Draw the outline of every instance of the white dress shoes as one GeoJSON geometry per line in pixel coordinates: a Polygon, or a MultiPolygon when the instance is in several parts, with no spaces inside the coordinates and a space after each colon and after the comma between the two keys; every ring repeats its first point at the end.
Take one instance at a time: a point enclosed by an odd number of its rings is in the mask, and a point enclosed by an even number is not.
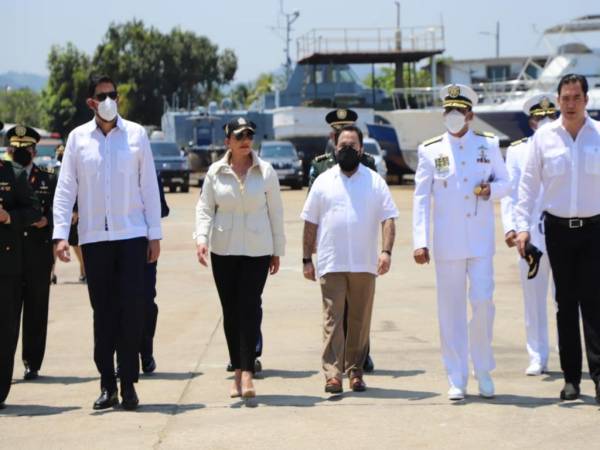
{"type": "Polygon", "coordinates": [[[489,372],[480,372],[477,374],[477,378],[479,385],[479,392],[481,397],[488,398],[493,398],[495,394],[495,389],[494,384],[489,372]]]}
{"type": "Polygon", "coordinates": [[[455,401],[464,400],[466,394],[465,389],[462,389],[452,385],[448,391],[448,399],[451,400],[455,401]]]}
{"type": "Polygon", "coordinates": [[[537,362],[532,362],[527,368],[525,372],[526,376],[538,376],[544,373],[548,369],[541,364],[537,362]]]}

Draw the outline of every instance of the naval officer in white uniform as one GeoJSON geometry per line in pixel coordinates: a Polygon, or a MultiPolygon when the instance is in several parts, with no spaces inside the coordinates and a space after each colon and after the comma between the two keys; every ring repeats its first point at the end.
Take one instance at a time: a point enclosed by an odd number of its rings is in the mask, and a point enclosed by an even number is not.
{"type": "Polygon", "coordinates": [[[436,274],[438,311],[443,361],[447,372],[450,386],[448,397],[452,400],[464,400],[469,374],[469,352],[478,381],[480,395],[487,398],[494,397],[494,385],[489,372],[496,368],[491,344],[495,308],[492,300],[494,287],[493,268],[493,256],[495,251],[493,202],[508,194],[510,187],[507,171],[499,148],[498,139],[490,134],[471,131],[470,126],[473,115],[472,108],[477,102],[477,95],[470,87],[462,85],[448,85],[441,90],[444,110],[443,115],[447,132],[422,144],[418,150],[418,166],[415,176],[413,219],[414,260],[419,264],[429,263],[429,250],[433,244],[436,274]],[[429,221],[432,197],[434,230],[432,243],[429,236],[429,221]],[[467,324],[467,285],[473,318],[467,324]]]}
{"type": "MultiPolygon", "coordinates": [[[[529,265],[524,258],[519,257],[519,263],[520,277],[523,291],[527,349],[529,356],[529,364],[525,371],[526,375],[532,376],[539,375],[546,371],[549,353],[547,314],[547,298],[550,275],[550,267],[547,255],[542,221],[541,194],[535,203],[531,216],[532,220],[529,230],[532,244],[543,253],[537,265],[537,273],[532,278],[529,265]]],[[[515,247],[516,229],[515,207],[517,202],[518,188],[531,146],[532,138],[524,138],[512,143],[507,150],[506,159],[506,164],[511,184],[511,194],[501,199],[502,211],[502,219],[505,235],[506,244],[510,247],[515,247]]],[[[557,116],[557,100],[555,95],[551,93],[541,93],[533,96],[526,100],[523,107],[525,114],[529,116],[529,125],[534,132],[542,126],[555,120],[557,116]]]]}

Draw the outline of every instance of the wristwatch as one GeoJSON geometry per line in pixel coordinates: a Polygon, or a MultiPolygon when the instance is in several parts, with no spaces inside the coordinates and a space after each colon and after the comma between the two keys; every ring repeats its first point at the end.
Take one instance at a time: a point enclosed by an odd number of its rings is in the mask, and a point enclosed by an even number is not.
{"type": "Polygon", "coordinates": [[[380,253],[385,253],[389,255],[391,258],[392,254],[391,251],[387,250],[381,250],[383,251],[380,253]]]}
{"type": "Polygon", "coordinates": [[[312,258],[302,258],[302,262],[303,264],[312,263],[312,258]]]}

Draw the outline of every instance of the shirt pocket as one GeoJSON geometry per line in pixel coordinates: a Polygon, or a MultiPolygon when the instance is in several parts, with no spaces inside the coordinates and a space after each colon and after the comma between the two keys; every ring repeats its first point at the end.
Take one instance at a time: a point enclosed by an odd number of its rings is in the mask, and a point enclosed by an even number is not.
{"type": "Polygon", "coordinates": [[[226,232],[232,228],[233,220],[233,213],[221,212],[222,213],[217,212],[214,221],[213,229],[219,232],[226,232]]]}
{"type": "Polygon", "coordinates": [[[600,145],[590,145],[584,146],[585,162],[585,173],[592,175],[600,175],[600,145]]]}
{"type": "Polygon", "coordinates": [[[557,148],[557,149],[553,149],[543,155],[543,174],[548,177],[554,177],[564,175],[567,166],[568,160],[567,148],[557,148]]]}
{"type": "Polygon", "coordinates": [[[269,219],[265,210],[260,211],[248,214],[246,218],[246,228],[250,231],[257,234],[266,232],[268,230],[270,233],[270,226],[269,219]]]}

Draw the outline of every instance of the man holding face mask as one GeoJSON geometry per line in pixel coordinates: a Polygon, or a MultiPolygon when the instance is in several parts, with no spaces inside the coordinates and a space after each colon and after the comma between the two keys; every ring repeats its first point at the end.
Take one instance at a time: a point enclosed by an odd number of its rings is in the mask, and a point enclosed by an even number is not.
{"type": "Polygon", "coordinates": [[[498,139],[490,134],[470,131],[470,122],[473,117],[472,107],[477,103],[477,95],[470,87],[463,85],[450,85],[443,88],[440,96],[443,103],[446,133],[423,143],[418,150],[419,160],[415,178],[413,217],[414,258],[417,265],[430,262],[429,249],[431,245],[429,230],[431,199],[434,200],[433,213],[434,231],[433,235],[439,323],[443,359],[450,386],[448,397],[452,400],[464,400],[469,374],[469,352],[479,384],[479,394],[487,398],[494,397],[494,385],[490,375],[495,366],[491,344],[494,315],[493,292],[493,257],[495,250],[493,201],[507,194],[510,188],[507,171],[498,146],[498,139]],[[468,295],[472,308],[472,319],[467,325],[467,280],[469,287],[468,295]]]}
{"type": "Polygon", "coordinates": [[[337,164],[323,173],[314,181],[300,217],[305,221],[303,241],[303,277],[313,281],[319,278],[322,294],[324,321],[323,325],[324,343],[322,362],[326,380],[325,391],[333,394],[342,393],[342,375],[347,372],[353,392],[367,389],[363,379],[364,364],[368,354],[370,324],[375,288],[375,278],[388,272],[391,264],[391,254],[395,236],[395,218],[399,215],[387,185],[381,176],[359,163],[363,150],[363,136],[361,130],[353,125],[345,125],[335,133],[337,164]],[[377,243],[379,225],[382,229],[382,249],[378,256],[377,243]],[[317,246],[317,268],[312,263],[312,251],[317,246]],[[347,307],[347,332],[344,334],[344,311],[347,307]]]}
{"type": "Polygon", "coordinates": [[[9,142],[8,152],[13,161],[21,165],[27,174],[30,185],[42,208],[42,216],[40,220],[26,227],[23,231],[23,264],[21,300],[17,317],[21,318],[21,309],[23,313],[22,350],[22,359],[25,367],[24,380],[33,380],[37,378],[44,357],[46,342],[51,275],[53,263],[52,224],[52,205],[56,182],[54,174],[40,168],[32,162],[37,153],[36,146],[41,137],[34,128],[18,125],[6,131],[9,142]]]}
{"type": "Polygon", "coordinates": [[[136,409],[139,401],[134,386],[139,374],[139,353],[144,322],[144,284],[146,263],[156,262],[160,252],[161,226],[161,207],[156,173],[148,138],[143,127],[120,117],[117,112],[118,100],[116,84],[109,76],[94,76],[90,79],[88,105],[94,113],[94,119],[70,132],[67,142],[54,201],[54,238],[57,242],[57,257],[67,263],[70,259],[68,239],[74,203],[77,199],[79,216],[78,231],[94,318],[94,359],[101,376],[101,394],[94,404],[94,409],[103,409],[118,405],[118,400],[114,364],[114,349],[116,348],[120,365],[122,406],[126,409],[136,409]]]}
{"type": "MultiPolygon", "coordinates": [[[[541,201],[541,194],[530,217],[538,219],[532,221],[529,231],[531,235],[532,245],[542,254],[537,262],[537,272],[532,272],[526,258],[519,257],[519,265],[525,310],[525,321],[527,341],[527,349],[529,356],[529,364],[525,371],[526,375],[533,376],[539,375],[546,371],[549,353],[547,317],[547,310],[546,306],[550,273],[550,269],[543,232],[541,201]]],[[[521,178],[531,147],[532,138],[524,138],[513,143],[508,147],[506,155],[506,163],[511,183],[511,193],[502,199],[502,218],[505,234],[505,241],[508,247],[515,247],[516,229],[515,207],[517,203],[518,188],[521,178]]],[[[558,114],[556,106],[557,100],[555,95],[551,93],[543,93],[531,97],[524,103],[523,110],[529,117],[529,125],[534,132],[542,126],[555,120],[558,114]]]]}

